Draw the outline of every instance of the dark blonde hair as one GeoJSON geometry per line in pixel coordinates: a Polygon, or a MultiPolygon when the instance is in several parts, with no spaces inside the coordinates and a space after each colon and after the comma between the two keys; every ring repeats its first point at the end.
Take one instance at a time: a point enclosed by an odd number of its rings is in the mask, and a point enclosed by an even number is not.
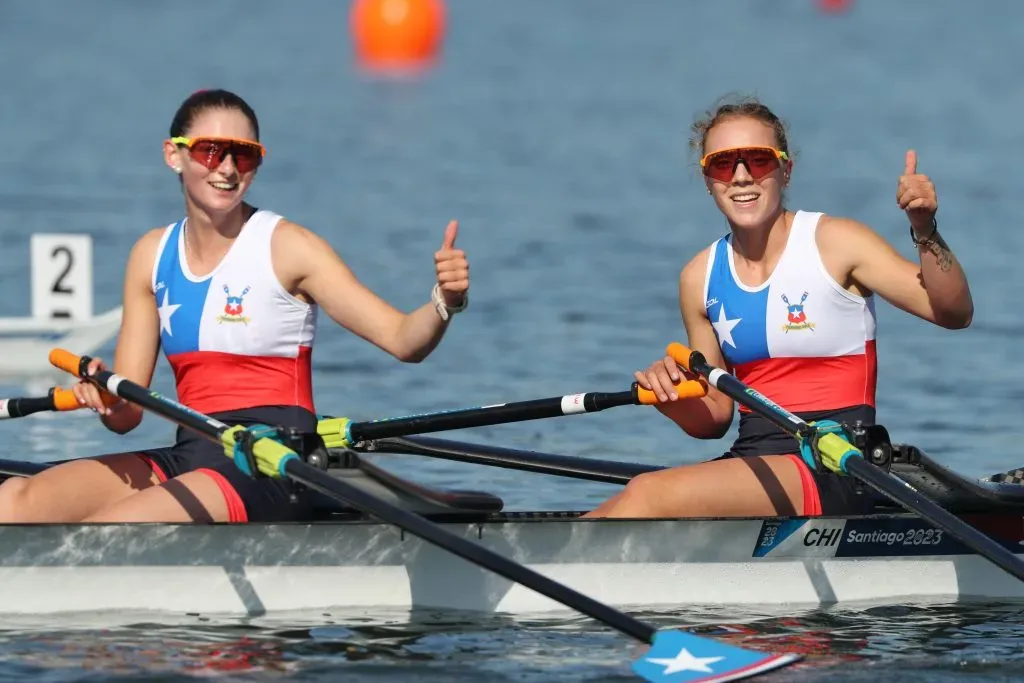
{"type": "Polygon", "coordinates": [[[690,148],[699,152],[700,157],[706,153],[705,145],[708,134],[713,127],[727,119],[747,117],[762,122],[773,129],[777,148],[793,158],[789,150],[785,123],[755,96],[745,95],[727,95],[720,99],[714,108],[709,110],[692,124],[691,129],[690,148]]]}

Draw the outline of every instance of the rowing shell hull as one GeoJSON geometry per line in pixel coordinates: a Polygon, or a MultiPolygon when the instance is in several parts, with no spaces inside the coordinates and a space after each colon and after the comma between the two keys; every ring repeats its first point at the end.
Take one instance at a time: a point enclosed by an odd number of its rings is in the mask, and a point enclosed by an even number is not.
{"type": "MultiPolygon", "coordinates": [[[[300,524],[194,525],[0,525],[0,615],[119,610],[236,615],[261,615],[294,610],[362,608],[437,608],[507,613],[532,613],[565,609],[561,605],[386,525],[365,521],[300,524]]],[[[935,599],[961,600],[1024,598],[1024,585],[961,547],[959,543],[909,514],[858,518],[747,520],[576,520],[572,515],[506,514],[485,523],[445,523],[446,528],[512,558],[601,601],[622,608],[736,604],[817,604],[935,599]]],[[[1019,551],[1024,534],[1021,516],[972,517],[971,521],[1019,551]]]]}

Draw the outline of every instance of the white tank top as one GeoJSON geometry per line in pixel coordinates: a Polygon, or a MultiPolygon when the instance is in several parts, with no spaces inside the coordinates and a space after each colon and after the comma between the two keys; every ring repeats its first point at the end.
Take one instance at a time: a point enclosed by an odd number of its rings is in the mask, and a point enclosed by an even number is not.
{"type": "Polygon", "coordinates": [[[159,244],[151,286],[159,308],[161,346],[174,372],[179,400],[197,411],[211,413],[271,405],[300,406],[314,412],[311,382],[311,355],[315,337],[317,308],[290,295],[275,276],[271,256],[271,239],[282,216],[260,209],[249,218],[226,255],[211,273],[201,278],[192,274],[186,260],[184,220],[167,227],[159,244]]]}
{"type": "Polygon", "coordinates": [[[706,310],[729,368],[738,378],[791,411],[826,411],[860,405],[874,406],[877,372],[875,345],[876,323],[874,297],[860,297],[844,289],[825,269],[814,237],[821,213],[796,212],[784,252],[768,280],[757,287],[748,287],[736,275],[731,235],[723,236],[709,247],[704,296],[706,310]]]}

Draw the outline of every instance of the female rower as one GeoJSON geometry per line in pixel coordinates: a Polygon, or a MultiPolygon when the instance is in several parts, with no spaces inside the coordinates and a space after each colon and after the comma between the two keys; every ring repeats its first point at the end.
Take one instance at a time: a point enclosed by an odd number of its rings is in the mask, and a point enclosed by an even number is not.
{"type": "MultiPolygon", "coordinates": [[[[906,212],[919,263],[904,260],[881,236],[856,220],[785,208],[783,196],[793,169],[784,125],[770,109],[753,98],[724,104],[694,125],[691,145],[700,150],[705,186],[729,224],[730,232],[696,255],[680,272],[680,308],[690,347],[703,353],[711,365],[728,369],[746,384],[805,419],[874,424],[876,380],[874,293],[901,309],[949,330],[968,327],[974,307],[963,270],[937,229],[937,198],[931,179],[917,172],[916,153],[908,150],[896,193],[897,205],[906,212]]],[[[803,515],[841,514],[860,511],[872,503],[873,496],[857,494],[849,477],[814,473],[799,456],[795,439],[741,405],[738,437],[727,453],[713,460],[637,476],[619,493],[588,514],[592,517],[661,517],[803,515]]],[[[705,439],[724,437],[733,419],[733,400],[711,388],[705,397],[679,400],[672,387],[682,371],[666,356],[634,376],[661,399],[658,409],[693,437],[705,439]]]]}
{"type": "MultiPolygon", "coordinates": [[[[243,98],[225,90],[206,90],[187,97],[174,116],[163,150],[165,163],[179,176],[185,199],[185,218],[173,224],[149,231],[136,242],[128,258],[123,289],[123,317],[114,357],[114,372],[148,387],[161,346],[173,370],[179,401],[230,425],[268,424],[317,431],[310,369],[319,307],[342,326],[404,362],[422,362],[441,341],[451,317],[468,304],[469,268],[464,252],[454,247],[458,225],[452,221],[434,258],[437,278],[431,301],[407,315],[395,309],[362,285],[324,239],[275,213],[249,205],[244,199],[264,158],[257,117],[243,98]]],[[[0,522],[103,522],[280,521],[303,518],[312,512],[308,490],[291,502],[292,485],[286,480],[247,477],[218,446],[181,428],[172,448],[72,460],[27,479],[12,478],[0,485],[0,522]]],[[[121,399],[107,407],[93,384],[81,382],[73,387],[80,403],[98,412],[105,427],[121,435],[139,426],[143,416],[141,409],[121,399]]],[[[89,372],[105,367],[101,360],[93,359],[89,372]]]]}

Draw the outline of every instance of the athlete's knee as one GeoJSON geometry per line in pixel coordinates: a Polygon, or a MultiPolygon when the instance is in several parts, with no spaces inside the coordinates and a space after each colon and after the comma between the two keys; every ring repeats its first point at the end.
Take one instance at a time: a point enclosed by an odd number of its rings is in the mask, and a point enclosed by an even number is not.
{"type": "Polygon", "coordinates": [[[654,472],[640,474],[632,478],[627,484],[622,493],[623,499],[632,499],[648,497],[657,486],[657,479],[654,472]]]}
{"type": "Polygon", "coordinates": [[[616,506],[624,516],[638,517],[657,516],[660,507],[658,503],[664,495],[662,478],[657,476],[657,471],[638,475],[630,480],[621,492],[616,506]]]}

